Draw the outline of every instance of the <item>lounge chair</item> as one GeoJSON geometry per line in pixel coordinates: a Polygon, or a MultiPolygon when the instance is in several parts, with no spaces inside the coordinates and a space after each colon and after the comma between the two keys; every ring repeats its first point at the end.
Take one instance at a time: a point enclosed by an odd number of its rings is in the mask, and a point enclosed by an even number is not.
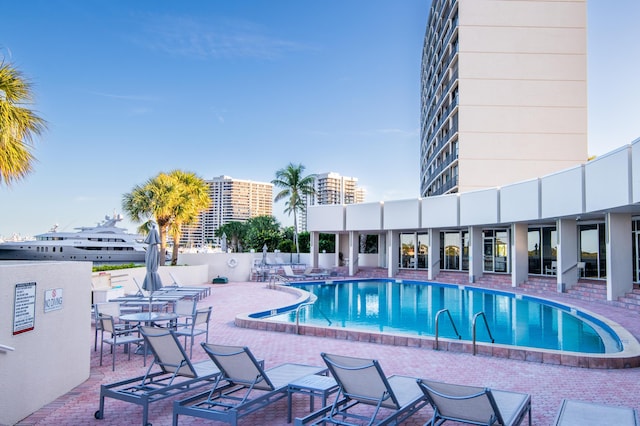
{"type": "Polygon", "coordinates": [[[428,403],[415,378],[405,376],[393,375],[389,377],[385,376],[377,360],[326,354],[321,355],[339,386],[338,394],[332,405],[323,408],[303,418],[295,418],[295,425],[316,424],[326,422],[343,425],[352,425],[348,421],[366,422],[370,425],[396,425],[405,420],[428,403]],[[374,407],[372,415],[368,417],[361,412],[348,411],[359,404],[364,404],[374,407]]]}
{"type": "Polygon", "coordinates": [[[282,265],[282,267],[284,271],[284,276],[285,278],[294,279],[303,279],[308,278],[303,274],[298,274],[294,273],[291,266],[289,265],[282,265]]]}
{"type": "Polygon", "coordinates": [[[448,420],[477,425],[496,425],[509,426],[521,424],[528,413],[528,425],[531,426],[531,398],[529,394],[496,390],[492,390],[488,388],[452,384],[423,379],[417,382],[435,411],[428,425],[439,425],[448,420]]]}
{"type": "Polygon", "coordinates": [[[177,426],[179,415],[184,415],[225,422],[237,426],[238,419],[254,412],[288,395],[288,383],[304,377],[315,374],[322,374],[326,372],[326,368],[299,364],[284,364],[265,370],[256,359],[247,347],[230,346],[202,343],[202,347],[222,372],[213,388],[209,391],[174,402],[173,415],[173,425],[177,426]],[[228,384],[218,385],[224,380],[228,384]]]}
{"type": "Polygon", "coordinates": [[[595,426],[605,424],[609,424],[619,426],[638,426],[638,415],[636,410],[632,408],[592,403],[588,402],[565,399],[555,420],[554,425],[559,426],[595,426]]]}
{"type": "Polygon", "coordinates": [[[154,358],[145,375],[109,384],[103,384],[100,388],[100,403],[99,410],[94,413],[95,419],[102,419],[105,413],[104,406],[104,398],[112,398],[140,405],[143,407],[142,426],[148,425],[148,410],[151,403],[208,385],[212,385],[221,372],[211,360],[195,363],[191,362],[184,349],[173,331],[165,328],[149,327],[140,327],[140,331],[144,338],[148,348],[153,352],[154,358]],[[155,368],[160,370],[152,372],[155,368]]]}

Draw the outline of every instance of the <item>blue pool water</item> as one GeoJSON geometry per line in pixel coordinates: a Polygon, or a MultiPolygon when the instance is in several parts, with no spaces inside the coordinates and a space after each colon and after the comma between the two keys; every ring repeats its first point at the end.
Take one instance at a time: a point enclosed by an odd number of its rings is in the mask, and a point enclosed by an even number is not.
{"type": "MultiPolygon", "coordinates": [[[[550,301],[498,291],[450,285],[412,281],[396,282],[392,280],[367,280],[359,281],[295,284],[295,286],[316,295],[318,299],[314,305],[300,310],[299,324],[336,327],[425,336],[435,336],[436,312],[447,308],[462,340],[472,340],[474,316],[479,312],[483,312],[495,343],[509,345],[587,353],[607,353],[620,351],[622,346],[614,332],[603,322],[587,314],[550,301]]],[[[457,338],[447,314],[440,314],[438,337],[457,338]]],[[[480,342],[491,342],[481,314],[476,319],[476,340],[480,342]]],[[[273,320],[295,322],[295,312],[291,311],[272,317],[273,320]]]]}

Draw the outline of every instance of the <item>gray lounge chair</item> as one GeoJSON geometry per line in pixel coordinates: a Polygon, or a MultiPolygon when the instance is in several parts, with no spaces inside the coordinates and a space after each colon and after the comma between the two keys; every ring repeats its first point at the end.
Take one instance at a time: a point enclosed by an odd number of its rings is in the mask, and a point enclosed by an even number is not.
{"type": "Polygon", "coordinates": [[[477,425],[496,425],[509,426],[521,424],[527,414],[529,420],[528,424],[531,425],[531,398],[529,394],[496,390],[486,388],[453,384],[421,379],[417,382],[434,409],[434,415],[428,425],[439,425],[448,420],[477,425]]]}
{"type": "Polygon", "coordinates": [[[417,378],[395,375],[386,378],[377,360],[351,357],[322,353],[321,355],[339,386],[338,394],[332,405],[323,408],[303,418],[296,418],[295,425],[317,424],[326,422],[343,425],[353,425],[348,421],[357,421],[360,425],[363,421],[370,425],[396,425],[405,420],[428,403],[418,384],[417,378]],[[375,407],[372,415],[368,417],[360,412],[348,411],[359,404],[363,404],[375,407]]]}
{"type": "Polygon", "coordinates": [[[288,395],[288,383],[304,377],[315,374],[322,374],[326,372],[326,368],[299,364],[285,364],[265,370],[247,347],[231,346],[201,343],[206,352],[222,372],[213,388],[209,391],[174,402],[173,415],[173,426],[178,424],[179,414],[224,422],[236,426],[239,418],[252,413],[288,395]],[[226,384],[219,385],[224,380],[226,384]]]}
{"type": "Polygon", "coordinates": [[[553,425],[560,426],[597,426],[605,424],[609,424],[619,426],[638,426],[638,415],[636,410],[632,408],[615,406],[588,402],[565,399],[553,425]]]}
{"type": "Polygon", "coordinates": [[[142,426],[148,426],[148,408],[151,403],[208,385],[212,385],[221,372],[211,360],[195,363],[191,362],[184,349],[173,331],[165,328],[149,327],[140,327],[140,331],[144,338],[146,345],[154,353],[154,361],[149,367],[145,375],[109,384],[103,384],[100,388],[100,406],[94,415],[96,419],[103,419],[105,410],[104,403],[105,398],[112,398],[143,406],[142,426]],[[159,371],[151,372],[158,367],[159,371]]]}

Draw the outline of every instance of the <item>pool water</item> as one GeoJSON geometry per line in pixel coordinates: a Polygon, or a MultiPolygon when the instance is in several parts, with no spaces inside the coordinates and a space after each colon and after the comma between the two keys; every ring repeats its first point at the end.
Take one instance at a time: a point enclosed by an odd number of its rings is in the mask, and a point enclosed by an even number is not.
{"type": "MultiPolygon", "coordinates": [[[[425,336],[435,336],[436,314],[443,309],[447,309],[462,340],[471,341],[473,336],[473,319],[479,311],[476,322],[476,340],[480,342],[492,342],[482,317],[486,318],[489,329],[495,343],[508,345],[587,353],[602,353],[619,352],[622,346],[618,338],[605,323],[589,315],[552,302],[528,296],[522,296],[504,292],[453,285],[411,281],[397,282],[390,280],[369,280],[331,283],[295,284],[295,286],[318,296],[315,304],[300,310],[299,324],[336,327],[425,336]]],[[[457,338],[453,324],[445,312],[439,316],[439,337],[457,338]]],[[[271,318],[277,321],[296,322],[295,312],[291,311],[271,318]]]]}

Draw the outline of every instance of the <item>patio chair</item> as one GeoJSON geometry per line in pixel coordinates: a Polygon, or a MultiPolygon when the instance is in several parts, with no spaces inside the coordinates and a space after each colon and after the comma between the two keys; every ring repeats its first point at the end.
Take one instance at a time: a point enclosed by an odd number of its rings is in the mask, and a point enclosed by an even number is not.
{"type": "Polygon", "coordinates": [[[100,403],[99,408],[94,415],[96,419],[103,419],[105,410],[104,405],[105,398],[111,398],[135,404],[142,406],[142,426],[148,425],[148,410],[151,403],[185,393],[215,383],[220,371],[211,360],[192,363],[180,343],[173,330],[165,328],[141,326],[140,331],[147,346],[153,352],[154,360],[144,375],[109,384],[102,384],[100,388],[100,403]]]}
{"type": "Polygon", "coordinates": [[[94,351],[98,351],[97,350],[98,333],[102,331],[102,327],[99,318],[100,314],[104,314],[109,315],[113,317],[116,329],[120,330],[126,328],[126,324],[121,324],[117,323],[119,317],[121,312],[121,307],[119,302],[103,302],[101,303],[95,303],[93,306],[94,318],[95,326],[94,347],[94,351]]]}
{"type": "Polygon", "coordinates": [[[124,346],[125,350],[128,354],[128,359],[131,360],[131,343],[140,346],[144,339],[137,334],[132,334],[137,330],[128,328],[117,329],[113,316],[105,314],[99,314],[99,320],[101,331],[100,360],[100,366],[102,366],[103,360],[103,347],[105,343],[110,345],[112,357],[112,371],[115,371],[115,363],[117,346],[124,346]],[[105,332],[107,335],[105,338],[105,332]]]}
{"type": "Polygon", "coordinates": [[[282,265],[283,270],[284,272],[284,276],[285,278],[294,279],[303,279],[307,277],[303,274],[298,274],[294,273],[291,266],[289,265],[282,265]]]}
{"type": "Polygon", "coordinates": [[[326,368],[299,364],[284,364],[265,370],[247,347],[221,345],[202,343],[202,347],[222,372],[213,388],[209,391],[174,402],[173,415],[173,426],[178,424],[179,414],[224,422],[236,426],[239,418],[252,413],[278,400],[287,396],[289,383],[298,379],[315,374],[322,374],[326,372],[326,368]],[[226,385],[219,387],[219,381],[227,381],[226,385]]]}
{"type": "Polygon", "coordinates": [[[195,336],[205,334],[205,342],[208,342],[210,316],[213,308],[210,305],[209,307],[195,311],[190,320],[186,323],[177,327],[174,333],[178,336],[184,336],[185,341],[184,345],[186,348],[187,342],[187,338],[191,337],[190,354],[190,358],[192,355],[194,340],[195,336]]]}
{"type": "Polygon", "coordinates": [[[619,426],[638,426],[638,414],[636,410],[632,408],[592,403],[590,402],[565,399],[562,404],[554,423],[555,426],[595,426],[605,424],[609,424],[619,426]]]}
{"type": "Polygon", "coordinates": [[[557,271],[557,261],[552,261],[550,266],[546,266],[545,269],[545,274],[550,275],[556,275],[557,271]]]}
{"type": "Polygon", "coordinates": [[[509,426],[521,424],[528,413],[528,425],[531,426],[531,398],[529,394],[496,390],[486,388],[446,383],[423,379],[417,382],[435,411],[428,425],[439,425],[449,420],[476,425],[496,425],[509,426]]]}
{"type": "Polygon", "coordinates": [[[418,386],[416,378],[396,375],[386,377],[383,372],[377,360],[373,359],[358,358],[322,353],[322,357],[339,386],[338,394],[332,405],[323,408],[303,418],[296,418],[295,425],[316,424],[326,422],[343,425],[360,424],[364,422],[369,425],[396,425],[408,418],[428,403],[424,395],[418,386]],[[364,411],[348,411],[360,404],[374,406],[372,415],[367,416],[364,411]]]}

